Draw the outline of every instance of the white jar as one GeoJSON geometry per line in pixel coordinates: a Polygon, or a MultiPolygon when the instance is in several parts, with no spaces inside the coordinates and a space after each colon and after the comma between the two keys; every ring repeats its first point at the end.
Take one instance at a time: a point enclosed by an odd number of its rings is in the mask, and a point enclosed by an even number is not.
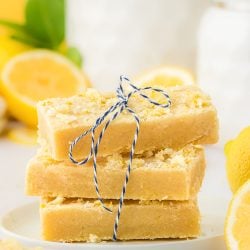
{"type": "Polygon", "coordinates": [[[69,43],[78,47],[84,56],[84,67],[94,84],[98,89],[107,91],[116,89],[118,83],[120,74],[125,74],[132,78],[141,72],[163,64],[172,64],[194,69],[196,46],[195,47],[197,27],[201,16],[209,0],[177,0],[175,1],[167,0],[71,0],[67,2],[67,25],[67,39],[69,43]]]}
{"type": "Polygon", "coordinates": [[[250,1],[246,0],[233,0],[229,1],[216,1],[205,14],[201,23],[198,35],[198,55],[197,68],[198,82],[212,97],[217,107],[220,120],[220,125],[221,144],[225,144],[225,141],[235,136],[243,128],[250,125],[250,1]]]}

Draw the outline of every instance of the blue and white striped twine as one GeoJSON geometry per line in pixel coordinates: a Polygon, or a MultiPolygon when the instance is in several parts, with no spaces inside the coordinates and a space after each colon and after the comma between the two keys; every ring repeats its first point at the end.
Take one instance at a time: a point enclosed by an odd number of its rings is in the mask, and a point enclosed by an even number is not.
{"type": "Polygon", "coordinates": [[[94,184],[98,199],[101,203],[104,209],[112,213],[112,210],[106,207],[100,194],[98,183],[97,174],[97,156],[100,143],[106,130],[112,121],[116,119],[119,115],[121,113],[126,110],[134,117],[136,124],[136,128],[129,156],[129,161],[127,167],[126,175],[121,194],[119,201],[119,204],[113,230],[113,241],[117,241],[117,236],[118,226],[127,186],[129,179],[133,158],[138,137],[140,128],[140,120],[136,113],[128,106],[128,102],[130,97],[134,94],[138,94],[145,99],[151,103],[157,106],[164,108],[170,108],[171,102],[169,95],[167,93],[160,89],[149,87],[140,88],[130,83],[129,79],[125,76],[120,76],[120,81],[119,86],[116,91],[118,101],[113,105],[101,116],[97,119],[92,127],[88,130],[83,133],[78,137],[70,144],[69,153],[69,157],[72,162],[77,165],[83,165],[89,161],[93,156],[94,184]],[[91,149],[89,154],[86,158],[81,161],[75,160],[73,156],[73,150],[77,143],[87,135],[87,134],[91,133],[91,149]],[[151,99],[143,93],[148,90],[149,90],[161,93],[167,100],[167,104],[161,104],[151,99]],[[94,136],[95,135],[95,131],[104,121],[107,116],[113,113],[112,117],[106,121],[104,125],[102,130],[99,135],[96,142],[94,136]],[[132,90],[126,94],[123,87],[124,82],[130,86],[132,90]]]}

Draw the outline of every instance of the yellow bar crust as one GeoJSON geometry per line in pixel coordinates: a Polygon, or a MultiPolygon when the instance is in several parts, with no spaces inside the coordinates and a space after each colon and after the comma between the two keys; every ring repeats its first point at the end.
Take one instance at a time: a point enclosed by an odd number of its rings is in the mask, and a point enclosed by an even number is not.
{"type": "MultiPolygon", "coordinates": [[[[218,138],[218,123],[216,111],[211,102],[211,99],[206,95],[196,86],[181,86],[177,87],[171,87],[166,89],[171,98],[172,104],[170,108],[166,109],[156,106],[137,96],[133,96],[129,101],[129,105],[137,114],[141,120],[140,127],[140,132],[136,147],[136,153],[139,153],[150,150],[158,150],[166,148],[180,148],[189,143],[202,144],[211,144],[217,142],[218,138]]],[[[92,126],[97,118],[101,115],[113,104],[117,101],[116,97],[102,95],[94,89],[88,89],[80,95],[68,98],[55,98],[39,102],[38,106],[39,134],[39,142],[43,145],[48,145],[53,159],[60,160],[68,159],[69,143],[92,126]]],[[[127,112],[123,112],[116,120],[111,123],[102,140],[99,150],[99,156],[106,156],[115,153],[122,153],[130,151],[135,129],[135,125],[134,118],[127,112]]],[[[90,137],[86,136],[74,149],[74,157],[79,159],[89,154],[90,150],[90,137]]],[[[157,101],[164,101],[157,95],[151,94],[149,95],[157,101]]],[[[98,136],[101,127],[95,131],[98,136]]]]}
{"type": "MultiPolygon", "coordinates": [[[[187,201],[147,201],[143,202],[135,201],[125,201],[120,220],[118,232],[118,240],[146,239],[169,238],[186,238],[199,236],[200,232],[200,213],[196,201],[191,200],[187,201]]],[[[113,227],[117,208],[117,201],[106,201],[106,205],[113,209],[113,213],[109,213],[102,208],[99,201],[75,199],[66,199],[62,198],[52,199],[44,198],[41,202],[41,206],[40,210],[43,238],[50,241],[71,242],[83,241],[98,242],[104,240],[112,240],[113,227]]]]}
{"type": "MultiPolygon", "coordinates": [[[[136,200],[187,200],[196,196],[200,188],[204,176],[205,168],[205,159],[203,147],[196,145],[188,145],[178,151],[167,149],[154,153],[148,151],[146,155],[136,156],[133,161],[131,174],[125,198],[136,200]]],[[[26,175],[26,194],[36,196],[47,196],[52,197],[61,196],[66,197],[97,198],[95,188],[94,189],[92,163],[88,163],[83,166],[75,166],[69,161],[56,161],[50,158],[46,152],[42,151],[31,160],[28,165],[26,175]]],[[[105,199],[119,199],[124,181],[128,157],[117,154],[103,159],[98,159],[98,178],[101,195],[105,199]]]]}

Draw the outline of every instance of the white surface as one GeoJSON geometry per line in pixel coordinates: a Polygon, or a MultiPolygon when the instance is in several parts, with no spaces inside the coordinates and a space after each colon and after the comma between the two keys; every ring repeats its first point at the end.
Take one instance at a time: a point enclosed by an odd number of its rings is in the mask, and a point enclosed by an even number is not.
{"type": "Polygon", "coordinates": [[[166,240],[144,241],[116,242],[117,243],[109,242],[95,244],[81,243],[68,244],[64,243],[48,242],[41,240],[40,236],[39,207],[38,202],[33,203],[22,206],[15,209],[4,216],[2,222],[1,222],[4,235],[14,238],[28,246],[39,246],[46,247],[46,250],[69,249],[90,249],[88,248],[97,249],[103,248],[108,249],[125,249],[135,250],[143,248],[145,249],[171,250],[175,249],[198,250],[202,249],[205,250],[222,250],[226,248],[223,239],[223,231],[224,215],[225,201],[224,204],[222,199],[207,197],[200,198],[200,207],[202,215],[202,233],[199,238],[190,240],[166,240]]]}
{"type": "MultiPolygon", "coordinates": [[[[15,208],[30,201],[37,200],[37,198],[26,197],[24,193],[25,175],[25,170],[28,160],[35,154],[36,148],[34,147],[27,147],[11,143],[3,139],[0,139],[0,172],[1,170],[0,179],[0,216],[2,217],[7,211],[15,208]]],[[[223,210],[225,215],[228,201],[231,196],[225,176],[225,170],[223,149],[215,145],[207,147],[207,167],[206,174],[202,189],[200,193],[200,196],[203,200],[212,196],[222,201],[216,205],[220,211],[223,210]]],[[[221,241],[217,239],[211,243],[220,246],[221,241]]],[[[4,236],[0,231],[0,237],[4,236]]],[[[212,209],[212,211],[217,211],[216,209],[212,209]]],[[[208,247],[210,243],[208,241],[207,245],[208,247]]],[[[175,250],[179,248],[171,248],[175,250]]],[[[213,250],[217,248],[209,248],[213,250]]]]}
{"type": "Polygon", "coordinates": [[[36,148],[34,147],[27,147],[14,144],[0,137],[0,198],[0,215],[1,215],[8,210],[13,208],[20,204],[33,200],[32,198],[25,196],[24,190],[25,174],[25,170],[28,160],[35,154],[36,148]]]}

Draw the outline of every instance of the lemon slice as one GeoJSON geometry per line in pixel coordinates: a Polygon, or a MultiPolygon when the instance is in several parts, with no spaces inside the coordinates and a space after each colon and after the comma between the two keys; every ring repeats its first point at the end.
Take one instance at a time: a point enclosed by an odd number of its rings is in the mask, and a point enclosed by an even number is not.
{"type": "Polygon", "coordinates": [[[37,144],[37,130],[32,128],[21,126],[16,126],[18,127],[9,128],[6,134],[6,137],[11,141],[15,143],[24,145],[33,146],[37,144]]]}
{"type": "Polygon", "coordinates": [[[85,74],[66,58],[58,53],[47,50],[33,50],[18,55],[14,57],[4,66],[2,70],[0,88],[7,102],[9,111],[14,117],[28,125],[33,127],[37,125],[36,105],[37,101],[53,97],[66,97],[74,95],[83,91],[90,84],[85,74]]]}
{"type": "Polygon", "coordinates": [[[5,100],[0,96],[0,118],[2,118],[6,116],[6,112],[7,108],[5,100]]]}
{"type": "Polygon", "coordinates": [[[6,126],[7,122],[6,113],[6,108],[7,110],[6,104],[3,98],[1,96],[0,99],[0,135],[3,132],[6,126]]]}
{"type": "Polygon", "coordinates": [[[134,79],[134,81],[138,86],[145,87],[149,86],[162,88],[171,86],[184,85],[190,85],[194,84],[194,79],[192,75],[186,70],[181,68],[169,66],[162,66],[149,71],[145,72],[134,79]]]}
{"type": "Polygon", "coordinates": [[[7,119],[5,118],[0,118],[0,135],[2,135],[2,134],[5,130],[7,123],[7,119]]]}
{"type": "Polygon", "coordinates": [[[230,204],[226,219],[225,228],[225,233],[227,248],[233,250],[250,249],[250,238],[249,234],[250,230],[250,179],[237,191],[232,200],[230,204]]]}

